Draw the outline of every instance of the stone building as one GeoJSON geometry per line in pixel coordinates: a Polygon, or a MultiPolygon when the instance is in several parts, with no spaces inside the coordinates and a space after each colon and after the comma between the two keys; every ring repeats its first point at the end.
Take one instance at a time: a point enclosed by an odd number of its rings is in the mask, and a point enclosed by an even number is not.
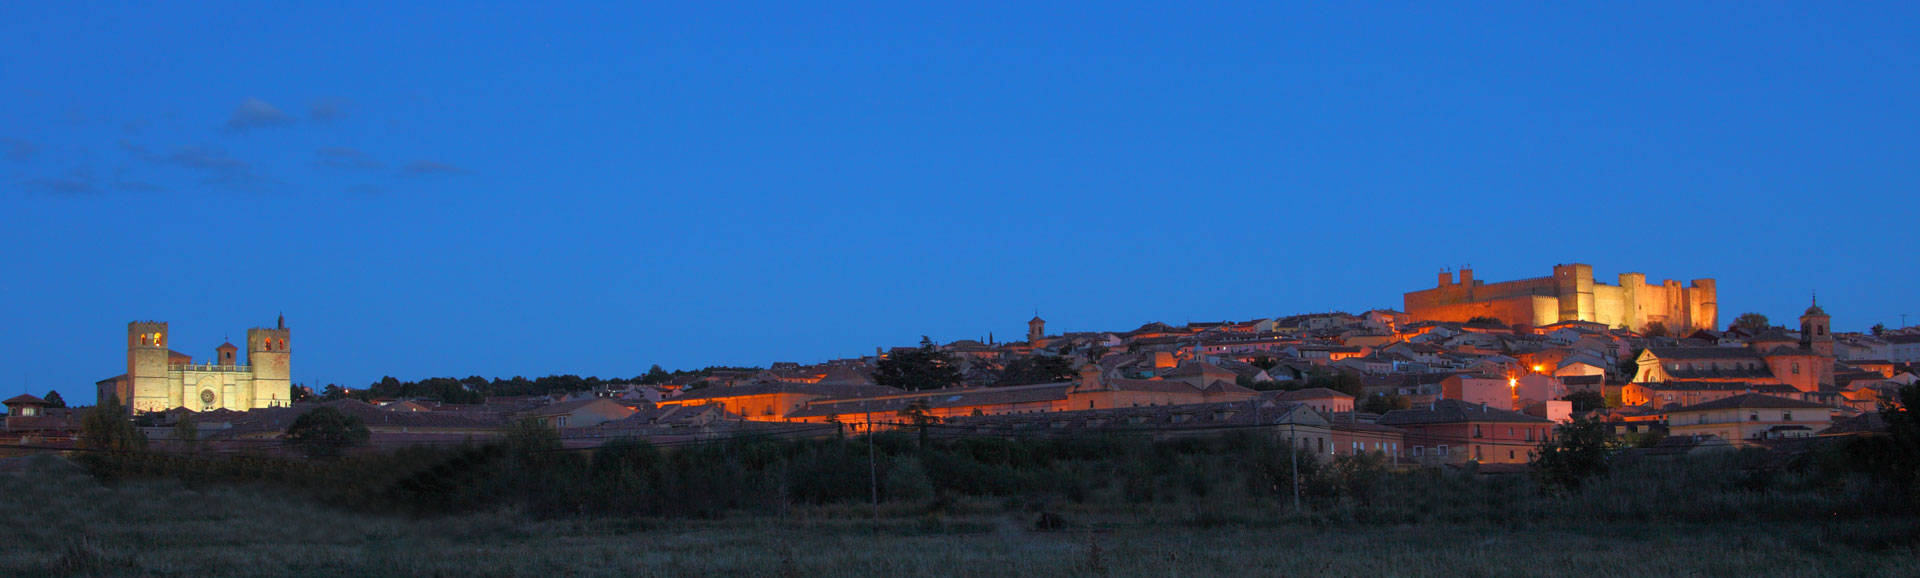
{"type": "Polygon", "coordinates": [[[275,328],[254,328],[247,331],[247,351],[245,359],[238,358],[238,348],[229,342],[218,346],[212,363],[195,363],[191,356],[168,348],[171,338],[167,322],[139,321],[128,323],[127,373],[96,382],[99,401],[103,403],[112,397],[136,412],[153,412],[184,408],[194,411],[229,410],[242,411],[290,405],[290,331],[280,317],[275,328]]]}
{"type": "Polygon", "coordinates": [[[1571,321],[1585,321],[1642,331],[1657,321],[1671,333],[1681,335],[1700,329],[1713,329],[1717,324],[1716,285],[1714,279],[1695,279],[1685,286],[1673,279],[1658,285],[1647,284],[1644,273],[1623,273],[1618,276],[1618,286],[1596,282],[1590,264],[1556,264],[1551,276],[1488,284],[1474,279],[1471,268],[1462,268],[1457,280],[1452,272],[1440,272],[1438,287],[1404,294],[1404,309],[1412,322],[1431,321],[1464,322],[1476,317],[1493,317],[1510,324],[1540,326],[1571,321]]]}

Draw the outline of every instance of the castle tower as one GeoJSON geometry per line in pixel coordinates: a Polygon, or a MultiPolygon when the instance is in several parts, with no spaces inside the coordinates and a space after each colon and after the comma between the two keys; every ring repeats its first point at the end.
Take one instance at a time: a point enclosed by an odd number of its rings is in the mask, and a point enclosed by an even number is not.
{"type": "Polygon", "coordinates": [[[166,322],[136,321],[128,323],[128,366],[125,379],[124,393],[119,401],[131,410],[142,411],[157,411],[169,409],[168,376],[169,351],[167,345],[170,335],[166,322]]]}
{"type": "Polygon", "coordinates": [[[216,364],[221,365],[230,366],[237,365],[236,357],[238,348],[229,342],[226,342],[216,348],[216,364]]]}
{"type": "Polygon", "coordinates": [[[1029,343],[1036,347],[1040,346],[1045,334],[1044,329],[1045,321],[1037,315],[1028,322],[1029,327],[1028,338],[1029,343]]]}
{"type": "Polygon", "coordinates": [[[244,398],[249,400],[249,408],[261,408],[290,402],[290,332],[281,316],[275,329],[255,328],[247,331],[248,351],[247,361],[252,373],[252,390],[244,398]]]}
{"type": "Polygon", "coordinates": [[[1595,303],[1595,293],[1592,266],[1576,263],[1556,265],[1553,269],[1553,279],[1559,317],[1555,322],[1576,321],[1594,321],[1595,303]]]}
{"type": "Polygon", "coordinates": [[[1830,358],[1834,356],[1834,340],[1830,330],[1830,317],[1823,309],[1818,306],[1816,297],[1811,305],[1800,318],[1801,324],[1801,348],[1815,353],[1821,356],[1830,358]]]}

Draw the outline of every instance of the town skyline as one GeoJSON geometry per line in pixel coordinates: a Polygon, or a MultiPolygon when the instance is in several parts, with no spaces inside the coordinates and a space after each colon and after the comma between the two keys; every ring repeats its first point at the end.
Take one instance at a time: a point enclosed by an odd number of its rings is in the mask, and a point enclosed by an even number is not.
{"type": "MultiPolygon", "coordinates": [[[[711,366],[766,367],[776,363],[799,363],[803,365],[870,356],[875,348],[911,347],[923,336],[942,344],[963,340],[992,340],[1003,344],[1024,340],[1025,314],[1004,327],[966,334],[964,328],[949,334],[917,333],[911,328],[902,328],[901,338],[889,343],[874,343],[864,348],[857,343],[833,349],[831,343],[816,357],[789,356],[754,359],[726,358],[710,362],[677,363],[669,359],[641,359],[625,370],[600,371],[554,370],[487,373],[449,369],[420,368],[411,373],[384,372],[361,379],[339,379],[328,377],[329,373],[351,373],[317,368],[302,370],[314,356],[324,359],[339,352],[309,351],[306,344],[313,338],[311,331],[295,320],[302,330],[297,347],[301,354],[293,373],[293,383],[318,390],[329,383],[357,389],[389,376],[408,381],[438,377],[534,378],[555,375],[574,375],[612,379],[637,377],[654,364],[670,370],[693,370],[711,366]]],[[[213,363],[215,345],[235,342],[234,337],[256,327],[271,328],[282,319],[231,327],[205,328],[192,320],[140,319],[136,321],[158,321],[170,323],[169,348],[192,356],[197,363],[213,363]],[[222,337],[201,346],[206,336],[216,333],[222,337]]],[[[1285,312],[1269,315],[1246,315],[1174,320],[1154,319],[1108,327],[1063,327],[1059,318],[1049,318],[1046,311],[1036,311],[1048,324],[1048,333],[1124,333],[1149,323],[1164,323],[1178,328],[1193,323],[1224,322],[1235,323],[1340,312],[1358,314],[1373,310],[1401,310],[1401,305],[1362,308],[1285,312]]],[[[1756,312],[1767,316],[1774,325],[1792,329],[1798,308],[1784,312],[1721,309],[1716,329],[1725,329],[1741,313],[1756,312]]],[[[28,382],[22,393],[42,394],[49,390],[58,391],[67,399],[83,404],[92,399],[93,383],[64,387],[40,387],[28,382]]],[[[125,351],[118,342],[106,337],[102,343],[114,348],[103,371],[113,372],[125,351]]],[[[320,342],[327,343],[341,337],[325,333],[338,330],[339,325],[322,321],[313,325],[321,332],[320,342]]],[[[1871,326],[1855,328],[1839,322],[1835,332],[1866,333],[1871,326]]],[[[1491,277],[1481,273],[1481,282],[1496,283],[1511,280],[1491,277]]],[[[1461,269],[1479,270],[1469,267],[1449,267],[1442,270],[1457,276],[1461,269]]],[[[1431,287],[1407,288],[1411,293],[1431,287]]],[[[1837,309],[1831,301],[1822,308],[1837,309]]],[[[1887,328],[1905,327],[1888,322],[1887,328]]]]}

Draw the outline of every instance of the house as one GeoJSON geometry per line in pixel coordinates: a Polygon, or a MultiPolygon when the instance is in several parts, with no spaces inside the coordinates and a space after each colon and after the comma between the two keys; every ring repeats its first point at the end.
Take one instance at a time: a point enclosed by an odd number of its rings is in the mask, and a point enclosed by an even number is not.
{"type": "Polygon", "coordinates": [[[710,387],[687,391],[678,396],[661,400],[658,405],[664,407],[715,405],[749,420],[762,421],[786,421],[790,414],[804,408],[811,401],[827,399],[884,396],[906,393],[896,388],[867,384],[836,382],[805,383],[801,382],[774,381],[726,387],[710,387]]]}
{"type": "Polygon", "coordinates": [[[627,418],[635,413],[635,409],[606,398],[593,397],[585,399],[561,402],[547,405],[517,414],[517,418],[534,420],[544,426],[558,429],[591,427],[606,422],[627,418]]]}
{"type": "Polygon", "coordinates": [[[1328,460],[1333,454],[1336,444],[1328,422],[1321,414],[1302,404],[1279,402],[1225,402],[1146,407],[1134,407],[1041,413],[964,416],[946,420],[936,432],[945,435],[972,436],[988,435],[1013,437],[1082,436],[1090,434],[1146,435],[1156,439],[1217,435],[1225,430],[1250,430],[1293,441],[1295,446],[1328,460]]]}
{"type": "Polygon", "coordinates": [[[1331,415],[1329,419],[1332,438],[1332,455],[1353,455],[1365,453],[1380,453],[1390,458],[1396,463],[1404,457],[1405,429],[1377,424],[1377,416],[1349,413],[1331,415]]]}
{"type": "Polygon", "coordinates": [[[1518,464],[1527,463],[1533,450],[1541,443],[1552,438],[1554,424],[1546,419],[1486,405],[1442,398],[1426,406],[1388,412],[1379,419],[1378,424],[1405,430],[1404,442],[1409,449],[1406,459],[1426,465],[1456,464],[1468,462],[1518,464]]]}
{"type": "Polygon", "coordinates": [[[1295,391],[1279,392],[1272,397],[1275,401],[1305,404],[1316,411],[1326,415],[1350,412],[1354,410],[1354,397],[1342,392],[1326,388],[1308,388],[1295,391]]]}
{"type": "Polygon", "coordinates": [[[1655,408],[1679,407],[1693,405],[1749,393],[1758,393],[1782,397],[1799,397],[1801,391],[1789,385],[1763,383],[1707,381],[1668,381],[1649,383],[1630,383],[1621,387],[1621,400],[1624,405],[1635,406],[1645,405],[1655,408]]]}
{"type": "Polygon", "coordinates": [[[1821,404],[1754,393],[1748,393],[1666,411],[1670,436],[1716,436],[1737,446],[1753,445],[1762,440],[1807,437],[1832,425],[1831,408],[1821,404]]]}

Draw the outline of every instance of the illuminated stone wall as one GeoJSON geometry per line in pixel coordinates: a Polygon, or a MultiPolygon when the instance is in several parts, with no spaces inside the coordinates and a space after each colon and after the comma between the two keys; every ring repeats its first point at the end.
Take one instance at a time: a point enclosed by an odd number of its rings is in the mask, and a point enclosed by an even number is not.
{"type": "Polygon", "coordinates": [[[1564,321],[1588,321],[1640,331],[1656,320],[1673,333],[1680,334],[1717,326],[1717,288],[1713,279],[1696,279],[1686,286],[1670,279],[1657,286],[1646,284],[1644,275],[1636,273],[1620,274],[1618,286],[1594,282],[1591,266],[1583,264],[1555,265],[1552,276],[1495,283],[1474,280],[1471,269],[1462,270],[1457,281],[1452,273],[1442,273],[1435,288],[1405,293],[1403,306],[1411,321],[1437,321],[1464,322],[1479,316],[1494,317],[1508,324],[1547,325],[1564,321]]]}
{"type": "Polygon", "coordinates": [[[172,353],[168,347],[171,339],[166,322],[139,321],[128,324],[127,374],[119,379],[101,383],[97,393],[103,403],[108,396],[116,396],[132,410],[146,412],[168,410],[181,407],[196,411],[215,409],[246,410],[290,404],[290,331],[283,326],[275,329],[253,329],[248,332],[249,349],[247,365],[195,364],[188,355],[172,353]]]}

